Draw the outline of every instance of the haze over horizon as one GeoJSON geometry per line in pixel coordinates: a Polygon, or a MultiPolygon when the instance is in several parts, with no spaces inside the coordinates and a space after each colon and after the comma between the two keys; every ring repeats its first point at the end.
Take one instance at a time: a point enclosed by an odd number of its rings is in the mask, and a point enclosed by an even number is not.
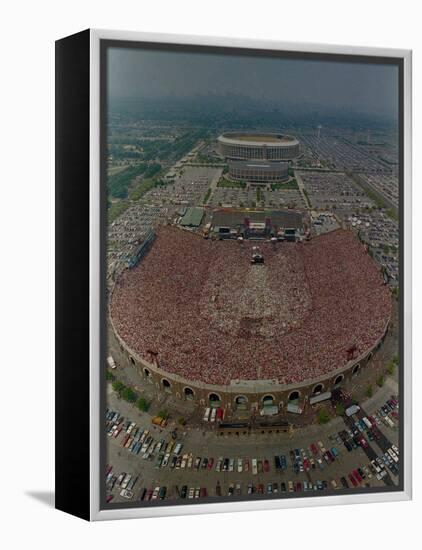
{"type": "Polygon", "coordinates": [[[315,110],[326,112],[340,111],[352,115],[365,114],[397,121],[398,115],[398,68],[394,65],[370,64],[364,63],[276,58],[272,57],[262,57],[138,49],[134,48],[109,48],[108,53],[108,98],[111,103],[124,101],[142,103],[154,102],[184,103],[188,100],[203,104],[208,102],[213,108],[234,109],[244,106],[265,107],[269,109],[293,109],[305,112],[315,110]]]}

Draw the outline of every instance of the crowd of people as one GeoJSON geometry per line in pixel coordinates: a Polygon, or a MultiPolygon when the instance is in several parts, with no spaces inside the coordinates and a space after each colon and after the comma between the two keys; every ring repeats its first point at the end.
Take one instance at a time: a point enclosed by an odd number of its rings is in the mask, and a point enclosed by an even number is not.
{"type": "Polygon", "coordinates": [[[378,268],[351,231],[338,230],[316,237],[307,243],[264,243],[259,245],[265,260],[264,265],[250,265],[253,242],[211,241],[172,226],[160,227],[153,246],[146,256],[135,268],[124,271],[116,283],[111,299],[111,313],[116,330],[130,348],[149,361],[154,360],[161,369],[189,380],[227,386],[233,380],[276,380],[281,384],[292,384],[321,377],[340,367],[373,347],[384,332],[390,316],[391,304],[390,290],[384,284],[378,268]]]}

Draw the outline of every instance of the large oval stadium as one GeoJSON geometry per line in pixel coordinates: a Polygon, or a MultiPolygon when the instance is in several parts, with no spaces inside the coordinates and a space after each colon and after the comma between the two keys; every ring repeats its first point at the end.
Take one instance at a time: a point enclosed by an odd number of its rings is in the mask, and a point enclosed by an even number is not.
{"type": "Polygon", "coordinates": [[[350,231],[338,230],[313,238],[309,242],[272,244],[264,241],[260,246],[266,263],[255,265],[250,261],[254,242],[212,241],[173,226],[159,227],[150,250],[136,267],[124,271],[114,286],[110,302],[110,319],[113,335],[120,348],[122,362],[137,366],[148,381],[177,398],[195,400],[204,406],[210,401],[219,401],[224,407],[235,408],[238,403],[256,408],[267,399],[281,407],[290,402],[305,400],[340,385],[366,365],[385,337],[391,313],[391,297],[378,269],[364,247],[350,231]]]}
{"type": "Polygon", "coordinates": [[[228,159],[249,160],[247,159],[272,161],[281,160],[288,161],[297,157],[300,152],[300,146],[299,142],[295,137],[283,134],[271,133],[251,133],[227,132],[218,137],[219,148],[222,154],[228,159]]]}

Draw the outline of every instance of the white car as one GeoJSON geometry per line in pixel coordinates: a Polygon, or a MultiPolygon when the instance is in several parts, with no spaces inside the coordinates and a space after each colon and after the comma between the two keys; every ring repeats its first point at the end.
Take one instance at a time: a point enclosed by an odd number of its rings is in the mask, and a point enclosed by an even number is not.
{"type": "Polygon", "coordinates": [[[133,421],[129,426],[126,431],[127,431],[128,434],[132,434],[131,433],[135,427],[136,425],[135,421],[134,423],[133,421]]]}
{"type": "Polygon", "coordinates": [[[230,459],[229,460],[229,465],[228,469],[230,472],[234,471],[234,459],[232,458],[230,459]]]}
{"type": "Polygon", "coordinates": [[[252,460],[252,471],[253,475],[257,475],[258,471],[257,464],[257,460],[258,459],[254,458],[252,460]]]}
{"type": "Polygon", "coordinates": [[[157,499],[159,494],[160,488],[158,485],[154,490],[152,495],[151,500],[155,500],[157,499]]]}
{"type": "Polygon", "coordinates": [[[388,453],[395,463],[398,463],[399,461],[398,457],[397,456],[391,447],[389,450],[388,448],[388,453]]]}
{"type": "Polygon", "coordinates": [[[216,416],[216,410],[214,407],[211,412],[210,422],[211,420],[211,422],[215,422],[216,416]]]}
{"type": "Polygon", "coordinates": [[[243,462],[241,458],[239,458],[237,462],[237,470],[240,474],[243,470],[243,462]]]}
{"type": "Polygon", "coordinates": [[[192,487],[189,489],[188,498],[190,499],[194,498],[195,489],[196,488],[192,487]]]}
{"type": "Polygon", "coordinates": [[[120,493],[120,496],[125,497],[123,498],[129,499],[133,498],[133,494],[134,495],[132,491],[127,489],[123,489],[120,493]]]}
{"type": "Polygon", "coordinates": [[[116,367],[116,365],[114,360],[112,356],[110,355],[109,357],[108,355],[107,362],[110,367],[110,368],[115,369],[116,367]]]}
{"type": "Polygon", "coordinates": [[[166,453],[164,457],[163,462],[162,461],[161,467],[166,467],[168,464],[170,457],[170,453],[166,453]]]}
{"type": "Polygon", "coordinates": [[[175,455],[179,455],[179,453],[180,453],[183,446],[182,443],[177,443],[174,448],[173,452],[175,455]]]}
{"type": "Polygon", "coordinates": [[[132,475],[131,474],[127,474],[124,479],[121,485],[122,489],[126,489],[128,484],[130,481],[132,477],[132,475]]]}

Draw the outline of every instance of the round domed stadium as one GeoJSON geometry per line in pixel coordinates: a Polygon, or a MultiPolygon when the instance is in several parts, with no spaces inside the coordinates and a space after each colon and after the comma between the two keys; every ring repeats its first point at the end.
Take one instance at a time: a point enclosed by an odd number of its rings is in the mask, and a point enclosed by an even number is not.
{"type": "Polygon", "coordinates": [[[253,133],[227,132],[218,137],[218,142],[221,154],[227,159],[229,170],[229,177],[237,181],[242,180],[255,183],[270,183],[288,180],[288,162],[300,155],[300,143],[295,137],[283,134],[271,133],[253,133]]]}

